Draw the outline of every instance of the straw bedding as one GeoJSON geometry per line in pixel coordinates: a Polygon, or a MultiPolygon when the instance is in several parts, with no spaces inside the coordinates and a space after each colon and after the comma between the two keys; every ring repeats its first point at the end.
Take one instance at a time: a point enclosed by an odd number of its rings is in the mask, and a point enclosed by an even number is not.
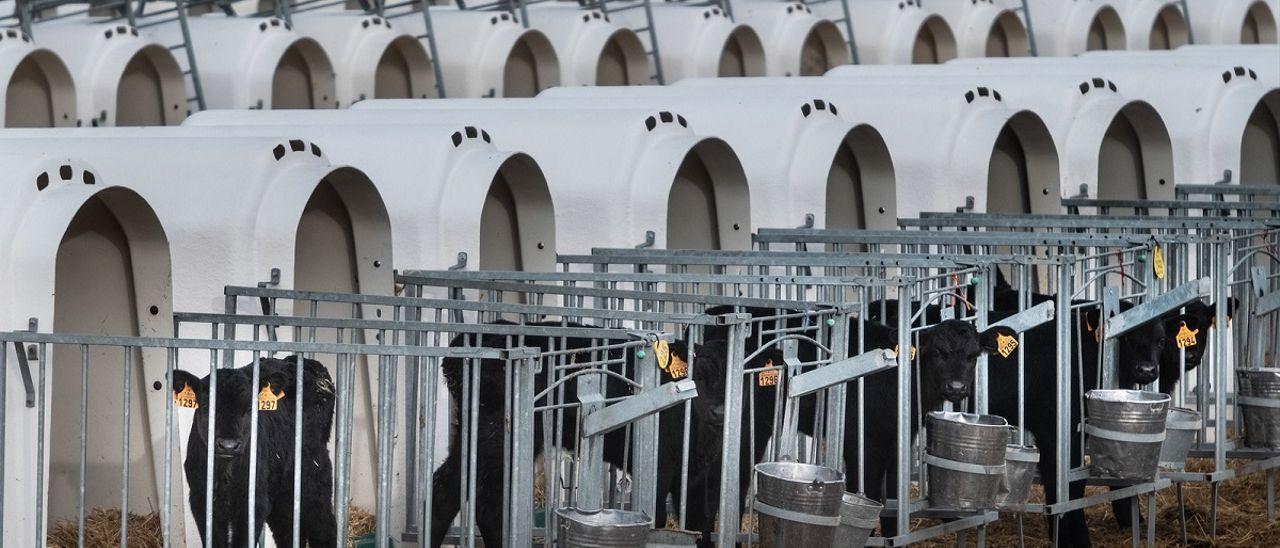
{"type": "MultiPolygon", "coordinates": [[[[92,548],[120,548],[120,509],[97,508],[86,513],[84,537],[84,546],[92,548]]],[[[130,513],[128,519],[128,548],[159,548],[163,546],[159,513],[138,514],[130,513]]],[[[50,527],[46,544],[52,548],[76,548],[78,539],[76,519],[60,520],[50,527]]],[[[373,533],[376,524],[374,515],[360,507],[351,506],[349,512],[348,529],[349,533],[348,548],[353,547],[356,538],[373,533]]]]}
{"type": "MultiPolygon", "coordinates": [[[[1266,510],[1265,476],[1260,473],[1224,482],[1219,489],[1217,536],[1212,539],[1209,534],[1210,490],[1208,484],[1185,484],[1183,488],[1186,505],[1188,546],[1198,547],[1205,546],[1240,548],[1249,547],[1280,546],[1280,521],[1270,522],[1266,510]]],[[[1086,518],[1095,546],[1128,546],[1131,542],[1131,529],[1118,529],[1109,503],[1086,509],[1086,518]]],[[[1157,545],[1163,547],[1181,546],[1176,489],[1170,488],[1157,494],[1157,545]]],[[[987,545],[996,548],[1019,546],[1016,514],[1003,514],[1000,520],[988,529],[987,545]]],[[[1043,517],[1027,515],[1023,521],[1027,547],[1048,547],[1047,523],[1043,517]]],[[[938,548],[955,546],[954,534],[919,545],[938,548]]],[[[1212,469],[1212,460],[1191,459],[1187,467],[1193,471],[1208,471],[1212,469]]],[[[1036,486],[1032,500],[1043,501],[1043,492],[1036,486]]],[[[1143,516],[1146,512],[1146,498],[1141,499],[1143,516]]],[[[1243,463],[1232,461],[1228,464],[1235,467],[1243,463]]],[[[967,538],[973,543],[972,532],[967,538]]],[[[1146,531],[1142,531],[1144,542],[1146,531]]]]}

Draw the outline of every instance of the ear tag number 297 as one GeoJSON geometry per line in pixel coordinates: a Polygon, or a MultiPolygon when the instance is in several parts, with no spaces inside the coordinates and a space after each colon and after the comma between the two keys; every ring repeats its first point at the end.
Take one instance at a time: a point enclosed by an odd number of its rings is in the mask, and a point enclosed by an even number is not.
{"type": "Polygon", "coordinates": [[[180,408],[197,409],[199,406],[197,397],[194,391],[189,384],[184,384],[184,389],[174,394],[174,401],[176,406],[180,408]]]}
{"type": "Polygon", "coordinates": [[[278,408],[278,400],[285,395],[283,391],[277,394],[273,392],[270,385],[265,385],[258,394],[258,411],[276,411],[278,408]]]}

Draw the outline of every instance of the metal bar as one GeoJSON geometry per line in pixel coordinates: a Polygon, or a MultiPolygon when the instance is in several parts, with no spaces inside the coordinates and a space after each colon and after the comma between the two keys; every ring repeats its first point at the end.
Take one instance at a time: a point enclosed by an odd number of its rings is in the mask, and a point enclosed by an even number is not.
{"type": "Polygon", "coordinates": [[[892,350],[876,349],[791,377],[789,381],[787,397],[793,399],[805,396],[826,388],[835,386],[892,368],[898,365],[898,357],[892,350]]]}
{"type": "Polygon", "coordinates": [[[584,414],[581,427],[583,436],[599,436],[645,417],[655,416],[659,412],[693,398],[697,396],[697,390],[692,380],[687,379],[675,382],[666,383],[656,388],[626,398],[620,402],[593,412],[584,414]]]}
{"type": "Polygon", "coordinates": [[[121,505],[120,510],[121,514],[120,546],[128,546],[128,527],[123,525],[127,523],[128,509],[130,465],[130,430],[131,408],[130,403],[132,390],[131,381],[133,349],[124,348],[123,372],[122,437],[121,505]]]}
{"type": "Polygon", "coordinates": [[[84,548],[85,524],[85,514],[86,482],[88,411],[88,347],[80,346],[81,358],[81,370],[80,375],[81,383],[80,428],[79,439],[80,443],[78,476],[79,482],[77,497],[77,548],[84,548]]]}
{"type": "Polygon", "coordinates": [[[1212,278],[1206,277],[1182,285],[1174,289],[1159,295],[1105,320],[1104,338],[1108,340],[1116,339],[1134,329],[1168,312],[1179,308],[1190,302],[1210,294],[1212,278]]]}
{"type": "Polygon", "coordinates": [[[715,535],[715,541],[718,546],[731,546],[735,543],[740,527],[739,459],[728,456],[740,454],[742,431],[736,426],[741,424],[743,411],[741,394],[743,389],[744,346],[746,342],[747,329],[743,322],[749,320],[749,316],[742,314],[728,326],[727,355],[728,364],[725,381],[725,412],[721,454],[725,456],[721,464],[721,485],[719,489],[719,526],[715,535]]]}
{"type": "Polygon", "coordinates": [[[1021,333],[1053,320],[1056,314],[1056,304],[1052,301],[1047,301],[990,325],[993,327],[1007,327],[1021,333]]]}

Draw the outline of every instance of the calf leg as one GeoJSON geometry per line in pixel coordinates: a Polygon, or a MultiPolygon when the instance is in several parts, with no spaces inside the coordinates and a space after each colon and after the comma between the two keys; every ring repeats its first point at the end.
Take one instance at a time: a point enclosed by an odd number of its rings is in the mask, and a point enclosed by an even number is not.
{"type": "Polygon", "coordinates": [[[458,447],[454,445],[441,467],[433,473],[431,547],[438,548],[442,543],[450,527],[460,510],[461,473],[460,456],[458,452],[458,447]]]}
{"type": "MultiPolygon", "coordinates": [[[[497,447],[480,447],[477,464],[476,495],[476,524],[486,546],[505,546],[503,535],[503,515],[508,497],[503,482],[503,470],[505,465],[501,450],[502,437],[495,439],[481,439],[482,445],[486,441],[496,441],[497,447]]],[[[547,483],[554,485],[551,481],[547,483]]]]}
{"type": "Polygon", "coordinates": [[[332,497],[333,486],[332,479],[332,465],[326,450],[317,458],[310,459],[312,464],[304,473],[305,487],[302,494],[301,515],[301,527],[302,541],[311,548],[337,548],[337,522],[334,512],[332,497]]]}

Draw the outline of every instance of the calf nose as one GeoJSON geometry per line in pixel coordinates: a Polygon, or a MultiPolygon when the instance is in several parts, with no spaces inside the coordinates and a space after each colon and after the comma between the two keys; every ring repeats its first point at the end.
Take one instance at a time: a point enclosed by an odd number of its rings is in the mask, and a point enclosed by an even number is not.
{"type": "Polygon", "coordinates": [[[225,454],[234,454],[239,452],[241,445],[241,441],[236,438],[219,438],[216,440],[217,452],[225,454]]]}
{"type": "Polygon", "coordinates": [[[1158,368],[1157,364],[1151,363],[1145,363],[1137,365],[1137,371],[1138,375],[1142,381],[1149,382],[1155,379],[1158,375],[1158,368]]]}
{"type": "Polygon", "coordinates": [[[961,381],[953,381],[948,382],[946,385],[945,390],[948,394],[954,394],[956,395],[965,394],[967,387],[965,383],[961,381]]]}

